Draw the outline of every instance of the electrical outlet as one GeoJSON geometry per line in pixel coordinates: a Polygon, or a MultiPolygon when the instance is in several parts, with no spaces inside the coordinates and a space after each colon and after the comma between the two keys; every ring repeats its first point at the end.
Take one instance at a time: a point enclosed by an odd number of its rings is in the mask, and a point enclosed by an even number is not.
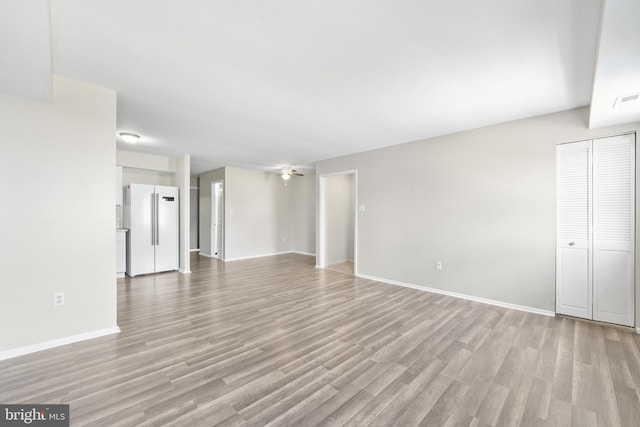
{"type": "Polygon", "coordinates": [[[64,305],[65,299],[65,297],[63,292],[56,292],[58,293],[54,293],[54,306],[63,305],[64,305]]]}
{"type": "Polygon", "coordinates": [[[437,270],[442,270],[442,262],[438,261],[435,264],[436,271],[437,270]]]}

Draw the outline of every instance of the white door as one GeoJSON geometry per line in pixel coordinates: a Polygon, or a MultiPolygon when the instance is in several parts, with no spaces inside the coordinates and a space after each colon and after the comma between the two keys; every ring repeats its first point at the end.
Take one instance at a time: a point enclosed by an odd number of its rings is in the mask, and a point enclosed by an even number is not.
{"type": "Polygon", "coordinates": [[[557,230],[556,249],[557,258],[556,275],[556,311],[561,314],[590,319],[592,318],[592,281],[590,259],[590,237],[591,233],[590,218],[591,153],[589,140],[576,143],[557,145],[557,230]]]}
{"type": "Polygon", "coordinates": [[[155,186],[155,208],[156,214],[155,245],[155,271],[160,272],[164,271],[177,270],[179,266],[179,214],[178,187],[158,186],[155,186]]]}
{"type": "Polygon", "coordinates": [[[635,318],[634,271],[635,219],[635,135],[624,135],[609,138],[559,145],[557,149],[557,200],[558,214],[557,237],[556,308],[557,313],[623,325],[633,326],[635,318]]]}
{"type": "Polygon", "coordinates": [[[211,256],[218,259],[223,260],[224,258],[224,181],[218,181],[212,182],[211,187],[212,194],[211,197],[212,202],[211,211],[211,256]]]}
{"type": "Polygon", "coordinates": [[[635,182],[635,135],[622,135],[593,141],[593,271],[594,307],[593,318],[596,320],[630,326],[634,326],[634,290],[635,182]]]}

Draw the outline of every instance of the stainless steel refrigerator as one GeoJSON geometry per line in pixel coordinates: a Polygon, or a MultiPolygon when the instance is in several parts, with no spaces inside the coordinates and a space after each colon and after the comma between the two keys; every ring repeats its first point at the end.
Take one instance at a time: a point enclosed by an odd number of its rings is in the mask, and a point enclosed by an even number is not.
{"type": "Polygon", "coordinates": [[[127,275],[132,277],[144,274],[175,270],[179,269],[179,205],[178,187],[140,184],[129,184],[124,191],[124,226],[129,230],[127,234],[127,254],[126,271],[127,275]]]}

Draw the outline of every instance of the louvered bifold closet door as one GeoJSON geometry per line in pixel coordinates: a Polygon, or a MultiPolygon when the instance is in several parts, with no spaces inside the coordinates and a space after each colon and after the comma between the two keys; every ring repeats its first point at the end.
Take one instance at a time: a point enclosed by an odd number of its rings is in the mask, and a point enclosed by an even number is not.
{"type": "Polygon", "coordinates": [[[592,283],[590,259],[590,238],[591,234],[590,213],[591,159],[590,141],[557,145],[557,206],[558,212],[556,248],[557,257],[556,276],[556,311],[561,314],[592,319],[592,283]]]}
{"type": "Polygon", "coordinates": [[[593,318],[596,320],[630,326],[634,326],[634,294],[635,178],[635,134],[593,140],[593,318]]]}

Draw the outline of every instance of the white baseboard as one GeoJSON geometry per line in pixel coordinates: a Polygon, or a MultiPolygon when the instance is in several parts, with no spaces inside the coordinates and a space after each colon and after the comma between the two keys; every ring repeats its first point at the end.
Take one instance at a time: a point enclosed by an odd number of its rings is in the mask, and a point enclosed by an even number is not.
{"type": "Polygon", "coordinates": [[[125,273],[123,271],[122,273],[118,273],[116,274],[116,278],[123,278],[125,277],[125,273]]]}
{"type": "Polygon", "coordinates": [[[199,252],[198,255],[211,258],[212,256],[210,254],[203,252],[199,252]]]}
{"type": "Polygon", "coordinates": [[[357,277],[394,285],[445,295],[486,304],[506,308],[537,314],[553,317],[555,317],[555,312],[536,308],[489,299],[453,292],[403,282],[361,274],[357,274],[357,277]]]}
{"type": "Polygon", "coordinates": [[[73,343],[108,335],[118,333],[120,332],[119,326],[99,330],[76,335],[64,338],[48,341],[42,343],[21,347],[14,349],[0,352],[0,361],[40,351],[73,343]]]}
{"type": "MultiPolygon", "coordinates": [[[[316,256],[316,254],[302,252],[296,251],[286,251],[282,252],[272,253],[257,255],[243,257],[229,258],[220,261],[227,262],[245,260],[259,258],[272,256],[288,254],[294,253],[297,254],[309,256],[316,256]]],[[[208,254],[200,252],[200,255],[212,258],[216,258],[208,254]]]]}
{"type": "Polygon", "coordinates": [[[640,327],[637,327],[636,330],[636,334],[640,335],[640,327]]]}
{"type": "Polygon", "coordinates": [[[190,274],[193,272],[190,270],[179,269],[178,271],[183,274],[190,274]]]}
{"type": "Polygon", "coordinates": [[[325,263],[327,267],[338,264],[346,263],[347,262],[352,262],[353,264],[354,260],[352,259],[344,259],[340,260],[327,262],[325,263]]]}
{"type": "Polygon", "coordinates": [[[267,257],[271,256],[282,255],[287,254],[292,252],[288,251],[287,251],[285,252],[270,253],[268,254],[256,255],[244,257],[231,258],[227,258],[224,260],[225,262],[234,261],[246,260],[251,259],[267,257]]]}
{"type": "Polygon", "coordinates": [[[195,249],[190,249],[189,252],[198,252],[201,250],[197,248],[195,249]]]}
{"type": "Polygon", "coordinates": [[[316,256],[316,254],[314,253],[309,253],[298,251],[292,251],[291,253],[299,254],[301,255],[312,256],[316,256]]]}

